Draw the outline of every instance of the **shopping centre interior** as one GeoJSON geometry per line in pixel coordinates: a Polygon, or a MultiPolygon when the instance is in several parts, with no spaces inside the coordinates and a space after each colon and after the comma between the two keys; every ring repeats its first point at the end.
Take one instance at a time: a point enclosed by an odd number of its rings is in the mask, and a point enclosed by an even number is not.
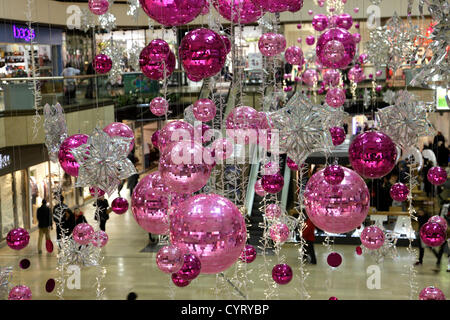
{"type": "Polygon", "coordinates": [[[0,0],[0,300],[124,300],[133,292],[139,300],[219,300],[223,299],[286,300],[444,300],[450,296],[450,179],[449,35],[449,0],[173,0],[66,0],[0,0]],[[190,161],[200,153],[200,163],[177,163],[172,156],[186,150],[190,161]],[[172,136],[179,130],[193,134],[186,142],[172,136]],[[214,160],[206,163],[205,154],[214,160]]]}

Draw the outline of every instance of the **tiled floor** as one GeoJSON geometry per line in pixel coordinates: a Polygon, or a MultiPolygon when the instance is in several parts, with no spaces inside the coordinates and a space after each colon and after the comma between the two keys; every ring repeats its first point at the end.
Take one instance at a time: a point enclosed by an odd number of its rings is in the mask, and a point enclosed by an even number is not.
{"type": "MultiPolygon", "coordinates": [[[[125,299],[129,292],[136,292],[139,299],[168,299],[172,296],[176,299],[238,299],[233,288],[227,284],[217,296],[212,289],[218,287],[215,275],[201,275],[188,286],[182,289],[172,286],[169,276],[160,272],[155,263],[155,252],[140,252],[148,243],[148,234],[137,225],[130,211],[121,216],[112,213],[106,227],[110,239],[108,244],[104,249],[104,263],[107,273],[101,284],[106,288],[104,299],[125,299]]],[[[327,249],[322,245],[316,243],[317,265],[307,265],[308,276],[306,280],[306,288],[312,299],[328,299],[331,295],[343,299],[409,299],[409,286],[408,277],[403,275],[407,270],[406,248],[398,248],[400,257],[395,260],[387,259],[379,265],[381,285],[381,289],[369,289],[367,285],[368,275],[367,268],[375,263],[371,256],[357,256],[354,246],[336,245],[334,250],[343,255],[343,264],[333,271],[326,263],[327,249]]],[[[37,232],[33,232],[29,246],[21,251],[16,252],[6,246],[0,249],[0,266],[14,266],[13,285],[24,284],[31,288],[34,299],[57,299],[55,292],[49,294],[45,290],[45,284],[48,279],[57,277],[56,262],[56,253],[37,255],[37,232]],[[22,258],[28,258],[31,262],[31,268],[22,271],[18,265],[22,258]]],[[[416,280],[419,290],[426,286],[433,285],[443,290],[447,297],[450,297],[450,273],[446,273],[447,261],[445,255],[439,271],[435,269],[435,259],[430,251],[426,251],[424,265],[415,269],[417,273],[416,280]]],[[[268,255],[268,270],[264,271],[263,257],[259,257],[252,264],[246,265],[248,281],[241,281],[241,290],[251,299],[265,299],[264,291],[274,283],[270,279],[267,283],[260,279],[261,274],[270,272],[278,257],[268,255]]],[[[289,284],[273,289],[277,295],[271,299],[300,299],[296,290],[299,286],[298,271],[297,248],[291,244],[286,244],[281,252],[294,271],[294,278],[289,284]]],[[[65,288],[64,299],[96,299],[95,279],[98,270],[94,267],[83,267],[81,271],[81,290],[65,288]]],[[[90,204],[84,211],[89,222],[93,223],[93,208],[90,204]]],[[[234,277],[236,268],[232,267],[225,275],[238,286],[239,284],[234,277]]],[[[54,229],[51,238],[56,238],[54,229]]],[[[129,190],[124,188],[122,196],[129,190]]]]}

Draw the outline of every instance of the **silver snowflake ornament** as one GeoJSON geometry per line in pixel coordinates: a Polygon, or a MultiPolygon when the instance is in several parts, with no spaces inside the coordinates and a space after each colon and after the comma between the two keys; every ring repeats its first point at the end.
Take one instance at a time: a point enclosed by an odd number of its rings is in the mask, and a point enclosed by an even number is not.
{"type": "Polygon", "coordinates": [[[44,119],[45,142],[49,155],[50,160],[53,162],[58,162],[58,157],[59,149],[61,144],[68,136],[67,132],[67,128],[65,119],[63,109],[59,103],[55,105],[46,104],[43,109],[44,119]]]}

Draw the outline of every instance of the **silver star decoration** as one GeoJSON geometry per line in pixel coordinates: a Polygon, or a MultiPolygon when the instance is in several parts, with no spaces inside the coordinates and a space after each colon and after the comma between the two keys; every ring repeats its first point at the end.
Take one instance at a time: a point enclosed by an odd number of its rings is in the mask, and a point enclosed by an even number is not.
{"type": "Polygon", "coordinates": [[[329,114],[324,111],[324,107],[319,105],[315,105],[304,95],[298,91],[289,101],[285,107],[269,115],[273,124],[273,128],[279,130],[279,142],[280,152],[285,153],[297,163],[303,163],[310,154],[316,152],[324,152],[329,153],[332,145],[332,140],[327,126],[330,123],[329,114]]]}
{"type": "Polygon", "coordinates": [[[98,266],[101,262],[101,247],[95,247],[91,242],[87,245],[81,245],[77,243],[70,237],[64,237],[61,242],[61,248],[57,256],[59,265],[65,265],[92,266],[98,266]]]}
{"type": "Polygon", "coordinates": [[[61,144],[68,136],[67,132],[67,128],[65,119],[63,109],[59,103],[52,105],[46,104],[43,109],[44,119],[45,143],[49,154],[50,161],[57,163],[59,150],[61,144]]]}
{"type": "Polygon", "coordinates": [[[396,94],[395,92],[391,90],[387,90],[387,91],[383,93],[383,101],[386,103],[391,105],[395,103],[395,98],[396,94]]]}
{"type": "Polygon", "coordinates": [[[423,102],[419,101],[410,93],[403,90],[397,93],[395,105],[389,106],[377,111],[376,115],[380,130],[386,134],[397,144],[405,150],[417,143],[419,137],[424,136],[433,135],[435,131],[430,121],[428,119],[426,114],[432,110],[423,102]]]}
{"type": "Polygon", "coordinates": [[[79,165],[79,175],[76,183],[76,187],[97,187],[103,190],[110,195],[111,195],[120,183],[120,181],[136,173],[136,169],[132,163],[127,157],[132,138],[116,137],[111,137],[100,129],[96,128],[86,143],[76,148],[71,151],[79,165]]]}
{"type": "Polygon", "coordinates": [[[0,267],[0,300],[6,300],[9,292],[10,283],[12,279],[12,275],[13,267],[9,266],[10,267],[0,267]]]}
{"type": "Polygon", "coordinates": [[[329,128],[341,126],[342,125],[344,121],[349,115],[348,113],[344,111],[343,107],[335,108],[334,108],[330,106],[325,103],[323,107],[322,106],[322,111],[325,117],[325,128],[329,128]]]}

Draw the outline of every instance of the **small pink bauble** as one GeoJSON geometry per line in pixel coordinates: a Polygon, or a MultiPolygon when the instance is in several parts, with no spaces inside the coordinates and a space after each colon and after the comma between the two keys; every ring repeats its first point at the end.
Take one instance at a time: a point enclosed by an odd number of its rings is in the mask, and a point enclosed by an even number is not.
{"type": "Polygon", "coordinates": [[[166,114],[169,108],[169,104],[167,100],[162,97],[155,97],[150,103],[150,110],[154,115],[158,116],[162,116],[166,114]]]}
{"type": "Polygon", "coordinates": [[[332,138],[332,142],[334,146],[336,146],[342,144],[345,140],[346,136],[345,131],[342,127],[333,127],[329,129],[332,138]]]}
{"type": "Polygon", "coordinates": [[[303,39],[300,37],[298,38],[297,39],[297,43],[301,44],[303,39]]]}
{"type": "Polygon", "coordinates": [[[342,261],[342,257],[339,253],[335,252],[333,252],[328,255],[327,260],[328,265],[335,268],[341,265],[342,261]]]}
{"type": "Polygon", "coordinates": [[[279,54],[285,50],[286,46],[286,40],[284,36],[280,34],[272,33],[265,33],[259,38],[258,45],[261,54],[267,57],[271,57],[279,54]]]}
{"type": "Polygon", "coordinates": [[[214,141],[211,146],[211,147],[214,152],[214,154],[216,161],[219,161],[220,159],[224,160],[229,158],[232,156],[233,152],[233,144],[226,138],[221,138],[214,140],[214,141]]]}
{"type": "Polygon", "coordinates": [[[182,279],[180,275],[176,273],[173,273],[171,277],[173,283],[178,287],[185,287],[189,285],[191,281],[182,279]]]}
{"type": "Polygon", "coordinates": [[[203,122],[207,122],[213,120],[216,114],[216,106],[214,102],[212,100],[208,99],[200,99],[195,102],[193,106],[193,111],[194,117],[198,120],[203,122]]]}
{"type": "Polygon", "coordinates": [[[434,185],[441,185],[445,183],[447,179],[447,174],[446,170],[441,167],[434,167],[430,168],[427,174],[427,178],[430,183],[434,185]]]}
{"type": "Polygon", "coordinates": [[[377,85],[375,89],[377,93],[381,92],[383,87],[381,85],[377,85]]]}
{"type": "Polygon", "coordinates": [[[432,247],[436,247],[440,246],[445,242],[446,238],[446,230],[441,224],[432,222],[426,222],[420,229],[420,237],[424,243],[428,246],[432,247]]]}
{"type": "Polygon", "coordinates": [[[429,286],[421,290],[421,291],[419,294],[419,300],[446,300],[446,298],[444,294],[440,289],[433,286],[429,286]]]}
{"type": "Polygon", "coordinates": [[[409,193],[409,189],[405,184],[401,183],[396,183],[391,187],[390,191],[390,195],[393,200],[401,202],[405,201],[407,198],[409,193]]]}
{"type": "Polygon", "coordinates": [[[300,29],[298,30],[302,29],[302,25],[301,24],[297,24],[297,29],[300,29]]]}
{"type": "Polygon", "coordinates": [[[361,255],[362,253],[362,248],[359,246],[357,246],[355,250],[357,255],[361,255]]]}
{"type": "Polygon", "coordinates": [[[190,124],[184,121],[176,120],[177,121],[172,121],[167,124],[160,130],[158,138],[158,146],[160,151],[163,152],[164,150],[170,143],[183,140],[192,140],[194,136],[194,127],[190,124]]]}
{"type": "Polygon", "coordinates": [[[381,70],[377,70],[376,72],[376,76],[378,77],[382,76],[383,72],[381,70]]]}
{"type": "Polygon", "coordinates": [[[291,281],[293,277],[293,273],[291,268],[289,265],[285,264],[278,264],[277,266],[276,264],[272,270],[272,277],[274,281],[278,284],[283,285],[287,284],[291,281]]]}
{"type": "Polygon", "coordinates": [[[94,232],[91,239],[91,243],[96,247],[104,247],[107,243],[109,239],[109,238],[106,232],[101,230],[97,230],[99,231],[94,232]]]}
{"type": "Polygon", "coordinates": [[[280,217],[282,213],[282,211],[279,205],[275,204],[269,204],[266,208],[265,212],[265,216],[267,219],[274,220],[280,217]]]}
{"type": "Polygon", "coordinates": [[[315,41],[315,37],[311,35],[309,35],[308,37],[307,35],[305,42],[306,40],[306,44],[310,46],[314,45],[315,41]]]}
{"type": "Polygon", "coordinates": [[[86,245],[90,243],[92,239],[94,232],[94,230],[92,226],[87,223],[83,223],[76,225],[72,233],[74,241],[82,245],[86,245]]]}
{"type": "Polygon", "coordinates": [[[18,285],[20,286],[16,286],[11,289],[8,296],[8,300],[31,300],[32,298],[32,293],[29,287],[28,287],[24,285],[18,285]]]}
{"type": "Polygon", "coordinates": [[[314,13],[312,10],[308,10],[308,14],[311,15],[315,14],[314,13]]]}
{"type": "Polygon", "coordinates": [[[286,161],[287,165],[290,169],[294,171],[298,171],[299,170],[299,166],[289,157],[288,156],[286,161]]]}
{"type": "Polygon", "coordinates": [[[359,61],[362,65],[363,64],[367,61],[368,57],[368,55],[364,53],[360,55],[359,57],[359,61]]]}
{"type": "Polygon", "coordinates": [[[103,190],[96,187],[91,187],[90,186],[89,191],[92,197],[98,197],[98,198],[103,196],[105,195],[105,191],[103,191],[103,190]]]}
{"type": "Polygon", "coordinates": [[[194,20],[198,16],[200,15],[204,8],[205,2],[197,0],[181,0],[177,1],[169,0],[140,0],[141,7],[148,16],[164,26],[169,27],[185,25],[194,20]]]}
{"type": "Polygon", "coordinates": [[[345,89],[337,87],[334,88],[332,88],[327,92],[326,97],[326,101],[328,105],[334,108],[342,107],[345,103],[346,99],[345,89]]]}
{"type": "Polygon", "coordinates": [[[89,5],[89,9],[93,14],[98,15],[102,15],[106,13],[108,11],[109,7],[109,1],[107,0],[89,0],[88,7],[89,5]]]}
{"type": "Polygon", "coordinates": [[[338,300],[338,298],[333,296],[328,299],[329,300],[338,300]]]}
{"type": "Polygon", "coordinates": [[[315,15],[312,21],[312,25],[315,30],[320,32],[321,31],[325,30],[327,28],[329,21],[328,23],[328,18],[326,15],[320,14],[316,14],[318,15],[315,15]]]}
{"type": "Polygon", "coordinates": [[[7,245],[12,249],[16,250],[20,250],[24,248],[28,245],[30,237],[28,231],[22,228],[17,228],[9,231],[6,238],[7,245]]]}
{"type": "Polygon", "coordinates": [[[192,254],[185,254],[183,258],[183,263],[181,267],[176,273],[178,276],[184,280],[192,281],[194,279],[200,274],[202,268],[202,264],[200,260],[196,255],[192,254]]]}
{"type": "Polygon", "coordinates": [[[360,238],[363,245],[367,248],[373,250],[378,249],[383,246],[385,239],[384,233],[379,227],[375,226],[368,226],[370,227],[365,227],[361,233],[360,238]]]}
{"type": "Polygon", "coordinates": [[[131,152],[133,150],[134,146],[134,133],[132,129],[127,125],[123,123],[119,122],[113,122],[106,126],[103,130],[106,133],[111,137],[117,137],[132,138],[130,145],[129,151],[131,152]]]}
{"type": "Polygon", "coordinates": [[[296,65],[302,65],[304,61],[304,57],[302,49],[296,46],[292,46],[288,48],[287,48],[285,52],[285,59],[289,64],[296,65]]]}
{"type": "Polygon", "coordinates": [[[175,68],[175,56],[171,50],[167,42],[161,39],[153,39],[141,52],[139,58],[139,62],[141,70],[144,74],[144,75],[153,80],[162,80],[172,74],[175,68]]]}
{"type": "Polygon", "coordinates": [[[343,170],[341,166],[337,165],[328,165],[324,170],[324,178],[329,184],[333,185],[337,185],[341,183],[345,176],[344,170],[343,170]]]}
{"type": "Polygon", "coordinates": [[[352,27],[353,23],[353,20],[351,15],[344,13],[340,15],[339,15],[337,19],[336,23],[339,28],[344,28],[342,29],[348,30],[352,27]]]}
{"type": "Polygon", "coordinates": [[[335,86],[336,86],[339,84],[341,77],[341,75],[339,71],[335,69],[329,69],[324,73],[323,80],[326,85],[335,86]]]}
{"type": "Polygon", "coordinates": [[[289,229],[286,224],[282,223],[275,223],[277,224],[273,224],[270,228],[270,236],[272,240],[276,243],[282,243],[286,241],[289,237],[289,229]]]}
{"type": "Polygon", "coordinates": [[[356,33],[352,35],[353,38],[355,43],[360,43],[361,39],[361,35],[360,33],[356,33]]]}
{"type": "Polygon", "coordinates": [[[175,273],[179,271],[183,267],[184,261],[184,255],[181,249],[176,246],[172,245],[168,245],[161,248],[158,252],[156,257],[156,261],[158,268],[162,271],[166,273],[175,273]]]}
{"type": "Polygon", "coordinates": [[[338,69],[346,67],[353,59],[356,51],[356,46],[353,37],[347,30],[340,28],[332,28],[323,33],[318,40],[316,48],[316,54],[319,60],[325,67],[338,69]]]}
{"type": "Polygon", "coordinates": [[[282,175],[278,173],[277,174],[269,175],[263,175],[261,179],[263,189],[267,192],[273,194],[275,194],[281,191],[284,185],[284,179],[282,175]]]}
{"type": "Polygon", "coordinates": [[[98,74],[105,74],[107,73],[111,70],[112,66],[112,61],[110,57],[104,54],[98,54],[100,55],[96,55],[93,62],[93,66],[94,68],[98,74]]]}
{"type": "Polygon", "coordinates": [[[362,68],[358,65],[357,65],[353,67],[348,71],[348,79],[356,83],[358,83],[366,79],[366,77],[364,73],[362,68]]]}
{"type": "Polygon", "coordinates": [[[443,217],[436,215],[434,216],[432,216],[428,221],[428,222],[433,223],[437,223],[441,225],[446,231],[448,227],[448,226],[447,222],[444,217],[443,217]]]}
{"type": "Polygon", "coordinates": [[[267,193],[263,188],[262,185],[262,180],[260,179],[258,179],[255,184],[255,192],[258,196],[263,197],[268,194],[267,193]]]}
{"type": "Polygon", "coordinates": [[[76,162],[75,158],[70,151],[75,148],[87,143],[89,137],[84,134],[78,134],[67,137],[63,142],[60,147],[59,154],[58,153],[59,162],[62,168],[67,174],[77,177],[78,175],[79,164],[76,162]]]}
{"type": "Polygon", "coordinates": [[[359,11],[359,8],[357,7],[356,7],[352,10],[356,13],[360,12],[359,11]]]}
{"type": "Polygon", "coordinates": [[[246,245],[240,257],[240,260],[243,262],[247,263],[251,263],[256,259],[257,253],[256,249],[251,245],[246,245]]]}
{"type": "Polygon", "coordinates": [[[309,86],[312,86],[318,82],[318,74],[316,70],[314,69],[308,69],[303,73],[302,78],[303,82],[309,86]]]}
{"type": "Polygon", "coordinates": [[[129,204],[127,200],[126,199],[121,197],[118,197],[113,200],[111,205],[112,211],[116,213],[117,214],[121,214],[125,213],[128,209],[129,208],[129,204]]]}

